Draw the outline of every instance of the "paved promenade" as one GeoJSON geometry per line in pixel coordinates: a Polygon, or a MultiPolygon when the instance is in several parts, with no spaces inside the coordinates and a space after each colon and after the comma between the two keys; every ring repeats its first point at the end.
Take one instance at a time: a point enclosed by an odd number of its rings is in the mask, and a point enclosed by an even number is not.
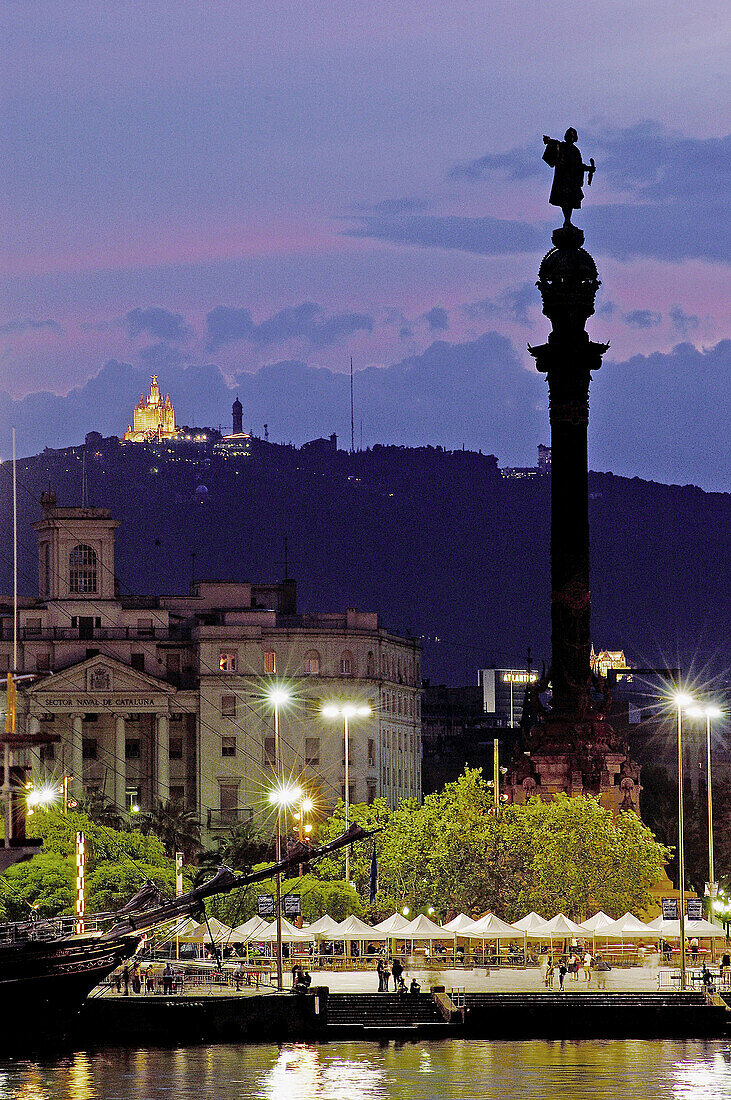
{"type": "MultiPolygon", "coordinates": [[[[547,991],[537,968],[520,969],[504,968],[487,972],[483,969],[469,970],[446,970],[437,972],[418,969],[404,971],[408,984],[412,977],[416,977],[425,993],[434,985],[440,984],[448,988],[459,988],[469,992],[538,992],[547,991]]],[[[614,969],[603,975],[593,972],[588,986],[582,975],[576,980],[566,975],[565,989],[579,992],[602,990],[622,992],[656,992],[658,988],[658,968],[635,967],[626,969],[614,969]],[[603,978],[606,982],[598,983],[603,978]]],[[[332,992],[375,992],[379,988],[375,965],[373,971],[344,972],[312,971],[312,985],[328,986],[332,992]]],[[[289,983],[288,971],[284,980],[289,983]]],[[[664,989],[670,984],[665,980],[664,989]]],[[[393,990],[393,979],[389,988],[393,990]]]]}

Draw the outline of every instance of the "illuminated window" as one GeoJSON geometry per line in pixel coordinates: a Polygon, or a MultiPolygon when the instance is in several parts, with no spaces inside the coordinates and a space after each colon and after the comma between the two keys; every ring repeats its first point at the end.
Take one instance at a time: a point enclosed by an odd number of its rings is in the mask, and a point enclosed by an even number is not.
{"type": "Polygon", "coordinates": [[[69,556],[69,592],[83,594],[97,592],[97,556],[93,548],[84,544],[78,544],[71,552],[69,556]]]}
{"type": "Polygon", "coordinates": [[[236,718],[236,696],[231,694],[221,695],[221,716],[236,718]]]}
{"type": "Polygon", "coordinates": [[[236,736],[222,736],[221,743],[221,757],[235,757],[236,753],[236,736]]]}
{"type": "Polygon", "coordinates": [[[320,671],[320,657],[317,651],[311,650],[306,653],[304,657],[303,664],[304,673],[307,675],[319,675],[320,671]]]}
{"type": "Polygon", "coordinates": [[[273,651],[265,651],[264,656],[264,673],[267,674],[272,675],[276,674],[276,653],[273,651]]]}
{"type": "Polygon", "coordinates": [[[238,665],[238,655],[237,651],[220,651],[219,656],[219,667],[222,672],[226,672],[233,673],[237,671],[238,665]]]}

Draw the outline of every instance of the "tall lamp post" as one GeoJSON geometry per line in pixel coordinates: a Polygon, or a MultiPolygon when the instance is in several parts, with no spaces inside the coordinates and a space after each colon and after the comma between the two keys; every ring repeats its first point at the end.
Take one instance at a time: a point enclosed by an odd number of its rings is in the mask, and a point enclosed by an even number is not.
{"type": "MultiPolygon", "coordinates": [[[[715,881],[714,866],[713,812],[712,791],[711,725],[711,719],[721,717],[721,712],[718,707],[711,705],[690,707],[686,712],[689,717],[706,719],[707,794],[708,846],[709,876],[708,880],[709,902],[709,912],[712,916],[714,898],[717,892],[717,885],[715,881]]],[[[712,939],[712,960],[715,961],[715,940],[712,939]]]]}
{"type": "MultiPolygon", "coordinates": [[[[281,845],[281,811],[286,802],[288,788],[282,781],[280,773],[280,749],[279,726],[280,710],[290,702],[291,692],[282,684],[274,683],[269,688],[266,694],[266,700],[273,710],[274,716],[274,764],[275,786],[269,796],[270,803],[277,806],[276,855],[276,863],[282,859],[281,845]]],[[[276,872],[276,918],[277,940],[277,985],[280,992],[283,988],[281,921],[281,874],[276,872]]]]}
{"type": "MultiPolygon", "coordinates": [[[[322,709],[323,716],[333,719],[342,717],[344,725],[344,790],[345,820],[346,832],[350,824],[349,758],[349,722],[354,718],[359,717],[363,718],[372,716],[372,708],[368,705],[348,702],[326,704],[322,709]]],[[[346,882],[350,883],[350,848],[346,845],[345,854],[345,874],[346,882]]]]}
{"type": "MultiPolygon", "coordinates": [[[[282,857],[281,845],[282,831],[281,824],[282,812],[297,803],[302,797],[302,789],[292,784],[278,783],[269,794],[269,802],[277,808],[276,853],[277,864],[282,857]]],[[[282,933],[281,900],[281,874],[277,870],[276,877],[276,907],[275,911],[276,927],[277,959],[277,988],[281,992],[283,988],[282,933]]]]}
{"type": "Polygon", "coordinates": [[[682,721],[683,711],[694,701],[687,693],[677,692],[674,697],[677,715],[677,767],[678,789],[678,859],[679,881],[679,913],[681,960],[681,992],[686,990],[686,954],[685,931],[685,886],[684,825],[683,772],[682,737],[682,721]]]}

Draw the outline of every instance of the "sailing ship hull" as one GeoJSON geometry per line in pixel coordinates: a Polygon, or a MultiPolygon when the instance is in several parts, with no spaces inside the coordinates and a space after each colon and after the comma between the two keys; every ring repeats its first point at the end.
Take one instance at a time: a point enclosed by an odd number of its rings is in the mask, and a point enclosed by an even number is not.
{"type": "Polygon", "coordinates": [[[5,1022],[0,1033],[0,1047],[17,1046],[21,1042],[32,1046],[45,1041],[56,1041],[68,1034],[82,1006],[92,989],[135,952],[140,938],[127,936],[114,941],[80,937],[52,942],[27,942],[0,945],[0,1002],[4,1009],[5,1022]]]}

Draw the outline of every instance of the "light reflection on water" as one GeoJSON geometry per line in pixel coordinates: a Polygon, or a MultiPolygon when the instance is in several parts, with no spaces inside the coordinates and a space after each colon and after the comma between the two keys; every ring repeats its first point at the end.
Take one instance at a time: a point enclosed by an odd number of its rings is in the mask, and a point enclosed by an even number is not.
{"type": "Polygon", "coordinates": [[[80,1052],[52,1062],[0,1061],[0,1100],[238,1100],[245,1096],[257,1100],[473,1100],[552,1100],[729,1100],[731,1096],[731,1043],[724,1041],[660,1041],[502,1042],[451,1040],[400,1045],[338,1042],[320,1045],[229,1045],[158,1049],[108,1049],[92,1053],[80,1052]]]}

